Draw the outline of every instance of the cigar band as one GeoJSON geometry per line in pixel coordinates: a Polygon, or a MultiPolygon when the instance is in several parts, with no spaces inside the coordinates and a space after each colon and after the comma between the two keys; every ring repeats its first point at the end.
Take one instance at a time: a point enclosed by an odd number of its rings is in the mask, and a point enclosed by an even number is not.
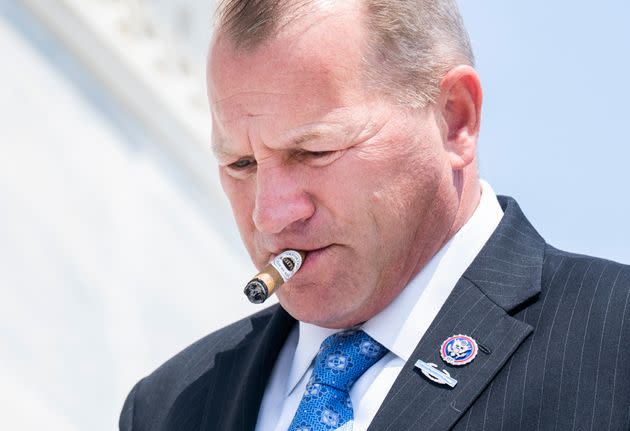
{"type": "Polygon", "coordinates": [[[271,261],[271,265],[276,269],[282,278],[284,282],[288,281],[300,268],[302,263],[302,259],[301,255],[297,252],[292,250],[286,250],[278,255],[271,261]]]}

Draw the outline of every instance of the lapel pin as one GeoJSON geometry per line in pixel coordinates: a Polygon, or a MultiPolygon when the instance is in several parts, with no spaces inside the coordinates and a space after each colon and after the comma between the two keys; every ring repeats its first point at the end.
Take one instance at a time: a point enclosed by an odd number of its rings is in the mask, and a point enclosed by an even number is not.
{"type": "Polygon", "coordinates": [[[455,335],[448,338],[442,343],[440,350],[441,358],[447,363],[454,366],[459,366],[467,364],[474,360],[478,352],[478,344],[471,336],[458,334],[460,335],[455,335]]]}
{"type": "Polygon", "coordinates": [[[453,388],[457,384],[457,380],[451,377],[447,370],[440,371],[435,363],[426,363],[422,360],[418,360],[415,364],[416,367],[420,369],[423,374],[432,381],[439,384],[446,384],[453,388]]]}

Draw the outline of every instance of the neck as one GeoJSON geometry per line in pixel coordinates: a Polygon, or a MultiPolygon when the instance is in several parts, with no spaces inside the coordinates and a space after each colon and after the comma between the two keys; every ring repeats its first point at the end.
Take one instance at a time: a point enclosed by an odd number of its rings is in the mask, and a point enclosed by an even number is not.
{"type": "Polygon", "coordinates": [[[455,172],[453,176],[453,186],[458,195],[459,206],[450,229],[443,243],[445,243],[457,233],[461,228],[470,218],[476,209],[480,201],[482,190],[477,171],[476,166],[469,166],[462,170],[455,172]]]}

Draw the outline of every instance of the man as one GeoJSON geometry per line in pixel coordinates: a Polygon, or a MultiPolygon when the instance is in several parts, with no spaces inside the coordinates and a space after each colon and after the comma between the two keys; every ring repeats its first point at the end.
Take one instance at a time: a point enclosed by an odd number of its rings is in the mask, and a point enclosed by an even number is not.
{"type": "Polygon", "coordinates": [[[223,3],[209,55],[208,90],[213,118],[213,144],[220,166],[221,180],[248,252],[259,269],[285,248],[308,252],[301,270],[277,292],[280,303],[204,338],[166,363],[134,387],[122,411],[121,430],[235,430],[586,429],[628,429],[630,425],[630,369],[626,359],[630,354],[630,268],[615,263],[559,251],[544,242],[510,197],[497,198],[488,184],[478,180],[476,158],[482,95],[467,36],[454,2],[445,0],[256,1],[231,0],[223,3]]]}

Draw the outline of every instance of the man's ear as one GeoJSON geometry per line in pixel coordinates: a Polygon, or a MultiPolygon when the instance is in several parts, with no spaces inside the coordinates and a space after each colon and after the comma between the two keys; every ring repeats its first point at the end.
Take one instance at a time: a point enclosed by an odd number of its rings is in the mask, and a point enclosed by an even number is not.
{"type": "Polygon", "coordinates": [[[445,144],[453,170],[460,170],[472,163],[476,156],[476,149],[479,130],[482,101],[482,91],[479,76],[471,66],[461,65],[450,70],[440,82],[440,94],[437,106],[443,119],[445,144]]]}

